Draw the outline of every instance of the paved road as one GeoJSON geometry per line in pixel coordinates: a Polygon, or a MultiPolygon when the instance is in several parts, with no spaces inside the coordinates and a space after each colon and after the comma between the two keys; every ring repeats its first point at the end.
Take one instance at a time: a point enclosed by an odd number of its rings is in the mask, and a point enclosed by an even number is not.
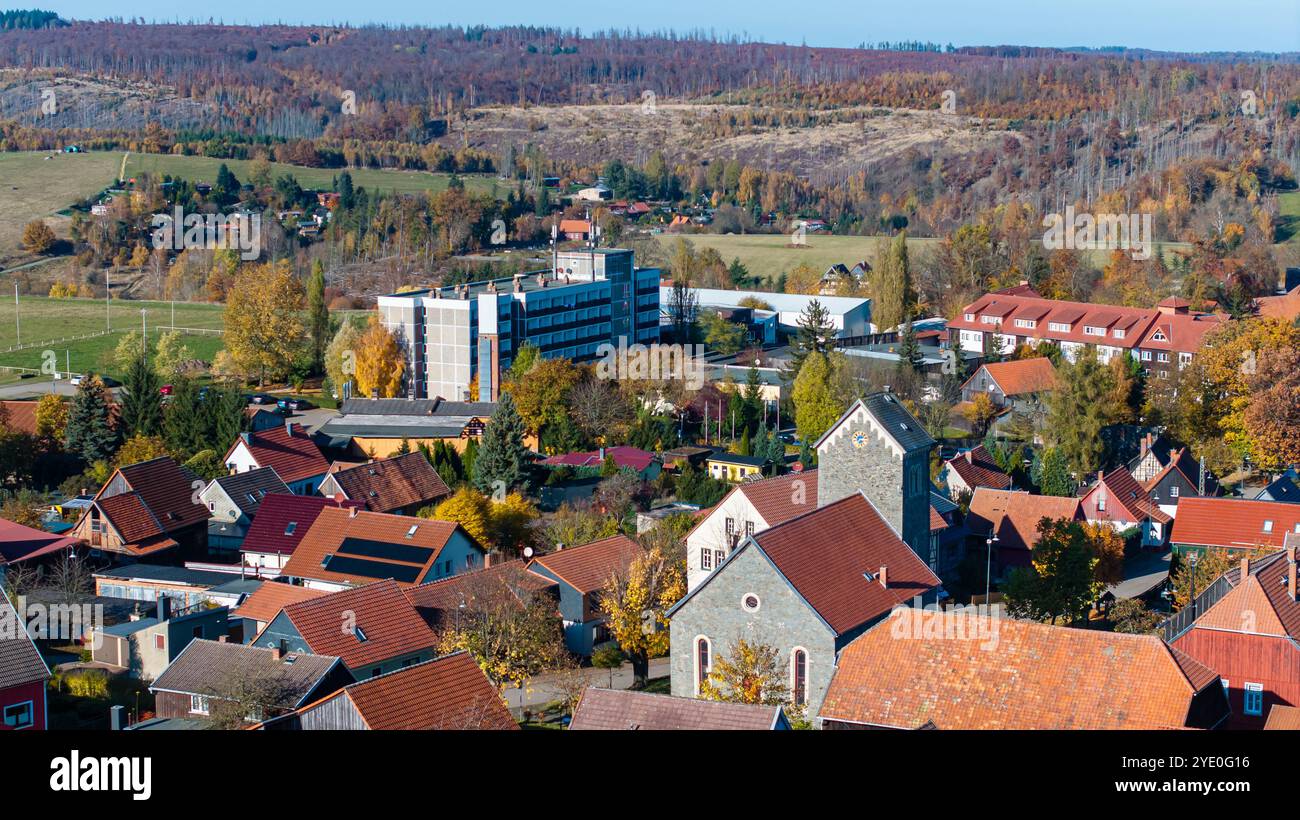
{"type": "MultiPolygon", "coordinates": [[[[51,392],[51,380],[47,378],[32,378],[0,386],[0,399],[11,400],[36,399],[51,392]]],[[[74,394],[76,389],[72,386],[68,380],[59,380],[54,387],[54,391],[61,395],[70,396],[74,394]]]]}
{"type": "MultiPolygon", "coordinates": [[[[510,708],[517,711],[524,706],[541,706],[561,698],[562,694],[555,684],[556,675],[546,675],[533,680],[526,689],[513,688],[505,690],[504,695],[510,708]]],[[[587,668],[580,671],[589,680],[589,685],[599,687],[611,687],[611,670],[587,668]]],[[[626,663],[619,669],[613,671],[613,688],[620,689],[630,688],[633,682],[632,668],[630,663],[626,663]]],[[[669,676],[670,659],[665,657],[651,660],[649,674],[651,679],[669,676]]]]}

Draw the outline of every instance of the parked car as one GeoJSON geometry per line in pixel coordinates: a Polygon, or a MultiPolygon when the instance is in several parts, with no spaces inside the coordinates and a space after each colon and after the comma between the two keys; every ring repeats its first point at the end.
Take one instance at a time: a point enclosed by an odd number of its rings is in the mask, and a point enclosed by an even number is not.
{"type": "Polygon", "coordinates": [[[281,399],[278,404],[282,410],[298,411],[311,409],[315,407],[314,403],[305,398],[281,399]]]}
{"type": "Polygon", "coordinates": [[[276,404],[277,402],[276,398],[268,394],[262,393],[254,394],[250,397],[251,404],[260,405],[276,404]]]}
{"type": "Polygon", "coordinates": [[[166,396],[171,396],[173,392],[173,385],[169,384],[165,384],[159,388],[161,395],[166,396]]]}

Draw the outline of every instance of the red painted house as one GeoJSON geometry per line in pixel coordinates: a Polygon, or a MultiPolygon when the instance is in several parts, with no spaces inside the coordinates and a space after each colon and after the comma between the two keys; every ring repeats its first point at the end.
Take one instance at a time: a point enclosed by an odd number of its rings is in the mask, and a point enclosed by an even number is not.
{"type": "Polygon", "coordinates": [[[1091,523],[1107,523],[1120,532],[1137,527],[1141,529],[1143,546],[1162,546],[1169,535],[1169,525],[1175,520],[1160,507],[1126,467],[1121,466],[1109,473],[1100,475],[1099,480],[1085,492],[1081,499],[1081,505],[1085,519],[1091,523]]]}
{"type": "Polygon", "coordinates": [[[47,729],[46,681],[51,677],[49,669],[27,632],[26,625],[7,598],[0,594],[0,730],[47,729]]]}
{"type": "Polygon", "coordinates": [[[1223,575],[1196,599],[1199,616],[1189,623],[1176,617],[1166,625],[1166,639],[1175,648],[1220,674],[1232,711],[1229,728],[1262,729],[1274,706],[1300,706],[1300,600],[1297,596],[1296,546],[1288,548],[1253,561],[1244,557],[1239,565],[1223,575]]]}

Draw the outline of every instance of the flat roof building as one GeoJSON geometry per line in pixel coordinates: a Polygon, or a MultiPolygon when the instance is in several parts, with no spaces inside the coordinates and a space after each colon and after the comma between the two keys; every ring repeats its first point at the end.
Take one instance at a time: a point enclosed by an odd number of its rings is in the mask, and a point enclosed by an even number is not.
{"type": "Polygon", "coordinates": [[[524,343],[537,347],[544,358],[566,357],[578,361],[594,360],[603,344],[651,344],[659,341],[659,269],[636,268],[631,250],[600,248],[556,252],[554,268],[508,278],[380,296],[377,304],[381,321],[397,337],[407,356],[406,397],[419,399],[440,397],[451,400],[497,401],[502,375],[524,343]],[[466,395],[476,375],[480,386],[477,397],[466,395]]]}

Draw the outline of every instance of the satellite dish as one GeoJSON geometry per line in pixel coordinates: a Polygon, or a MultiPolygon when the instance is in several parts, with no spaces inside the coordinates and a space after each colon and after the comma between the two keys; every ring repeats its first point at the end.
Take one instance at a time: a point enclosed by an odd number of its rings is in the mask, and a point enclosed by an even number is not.
{"type": "Polygon", "coordinates": [[[523,555],[525,558],[529,558],[533,557],[535,550],[530,546],[526,546],[523,550],[523,555]]]}

